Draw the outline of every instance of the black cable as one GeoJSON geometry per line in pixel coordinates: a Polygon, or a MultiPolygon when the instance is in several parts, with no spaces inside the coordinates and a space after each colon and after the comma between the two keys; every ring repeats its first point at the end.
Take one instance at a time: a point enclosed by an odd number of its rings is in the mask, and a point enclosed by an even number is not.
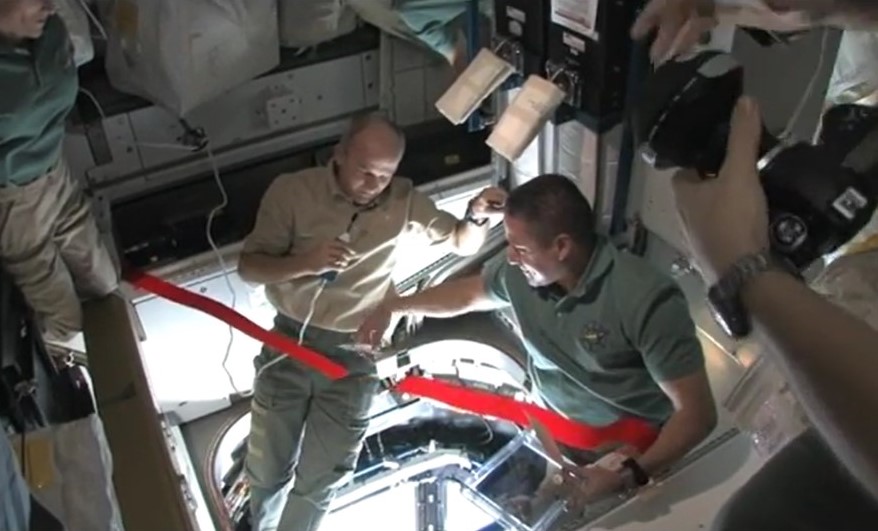
{"type": "MultiPolygon", "coordinates": [[[[637,152],[636,140],[631,115],[624,116],[621,144],[619,154],[619,161],[616,174],[616,189],[614,195],[613,208],[609,234],[614,235],[625,230],[627,210],[631,181],[634,168],[634,162],[637,152]]],[[[632,44],[630,56],[625,102],[625,113],[630,113],[641,96],[644,83],[644,74],[648,73],[650,68],[649,48],[646,42],[637,41],[632,44]]]]}
{"type": "Polygon", "coordinates": [[[26,483],[28,478],[27,473],[27,467],[26,444],[26,427],[24,427],[21,433],[20,451],[21,471],[23,479],[24,479],[26,483]]]}

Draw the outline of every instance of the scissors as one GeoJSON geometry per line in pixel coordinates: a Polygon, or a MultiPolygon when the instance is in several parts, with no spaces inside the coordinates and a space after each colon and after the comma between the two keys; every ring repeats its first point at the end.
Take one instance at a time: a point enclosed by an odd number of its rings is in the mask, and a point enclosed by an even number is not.
{"type": "Polygon", "coordinates": [[[390,344],[382,347],[373,347],[372,345],[365,343],[347,343],[338,346],[337,348],[362,355],[369,358],[374,361],[379,361],[394,354],[390,349],[390,344]]]}

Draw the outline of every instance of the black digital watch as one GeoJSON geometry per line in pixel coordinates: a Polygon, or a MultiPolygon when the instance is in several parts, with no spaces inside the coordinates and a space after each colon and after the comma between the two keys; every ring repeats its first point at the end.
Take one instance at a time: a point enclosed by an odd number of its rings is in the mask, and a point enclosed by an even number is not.
{"type": "Polygon", "coordinates": [[[741,293],[745,285],[756,276],[767,271],[779,271],[790,274],[799,278],[799,274],[782,260],[777,258],[768,249],[757,253],[744,256],[734,263],[730,270],[725,273],[719,281],[709,288],[707,297],[710,310],[717,322],[727,335],[736,339],[746,337],[751,331],[752,327],[750,317],[743,304],[741,293]]]}
{"type": "Polygon", "coordinates": [[[650,476],[640,465],[634,458],[626,458],[621,464],[620,474],[624,477],[626,489],[634,489],[645,486],[650,483],[650,476]]]}
{"type": "Polygon", "coordinates": [[[481,227],[485,225],[489,221],[488,217],[482,217],[478,218],[473,214],[472,207],[472,200],[468,205],[466,212],[464,216],[464,221],[475,225],[481,227]]]}

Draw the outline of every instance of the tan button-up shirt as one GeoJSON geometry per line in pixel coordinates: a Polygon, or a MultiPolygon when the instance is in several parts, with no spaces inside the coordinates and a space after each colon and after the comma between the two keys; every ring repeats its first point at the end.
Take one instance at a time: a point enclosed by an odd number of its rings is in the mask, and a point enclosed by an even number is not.
{"type": "MultiPolygon", "coordinates": [[[[354,262],[333,281],[326,284],[316,301],[311,326],[339,332],[354,332],[371,308],[393,292],[392,274],[399,252],[419,252],[411,246],[420,240],[426,245],[444,243],[453,236],[458,220],[448,212],[438,209],[433,201],[415,189],[411,180],[396,177],[375,204],[365,207],[355,205],[343,195],[330,168],[318,167],[280,176],[273,181],[263,197],[254,228],[244,242],[243,252],[281,256],[304,251],[345,234],[350,224],[350,246],[357,256],[354,262]],[[421,236],[410,240],[407,236],[421,236]],[[404,237],[403,246],[397,246],[404,237]]],[[[299,322],[304,321],[321,281],[318,277],[305,277],[265,287],[267,299],[281,313],[299,322]]]]}

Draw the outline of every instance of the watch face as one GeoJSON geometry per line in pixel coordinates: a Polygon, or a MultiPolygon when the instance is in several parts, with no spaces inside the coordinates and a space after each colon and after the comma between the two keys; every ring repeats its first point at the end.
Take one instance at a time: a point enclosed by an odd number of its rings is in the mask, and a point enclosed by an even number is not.
{"type": "Polygon", "coordinates": [[[622,467],[618,472],[622,478],[625,489],[630,490],[635,489],[640,486],[636,480],[634,476],[633,470],[627,467],[622,467]]]}
{"type": "Polygon", "coordinates": [[[739,299],[735,296],[730,296],[722,291],[718,284],[708,291],[708,307],[714,319],[717,323],[728,336],[737,339],[747,336],[750,331],[750,325],[748,317],[739,299]]]}
{"type": "Polygon", "coordinates": [[[637,488],[647,485],[650,481],[649,475],[643,469],[636,460],[632,458],[629,458],[624,461],[620,472],[623,476],[624,481],[629,488],[637,488]]]}
{"type": "Polygon", "coordinates": [[[731,337],[734,337],[725,319],[722,314],[713,303],[709,301],[708,306],[712,317],[717,324],[722,330],[725,334],[731,337]]]}

